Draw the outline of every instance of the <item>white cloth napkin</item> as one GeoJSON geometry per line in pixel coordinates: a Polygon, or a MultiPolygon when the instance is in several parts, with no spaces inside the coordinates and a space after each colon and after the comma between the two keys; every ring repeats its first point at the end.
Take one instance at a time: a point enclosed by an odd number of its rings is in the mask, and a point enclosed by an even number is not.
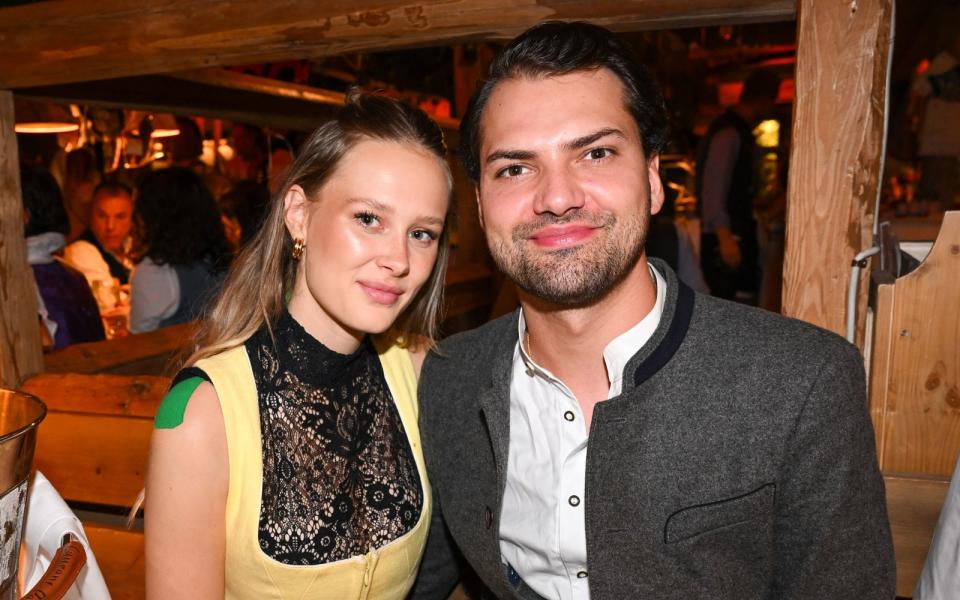
{"type": "Polygon", "coordinates": [[[39,582],[60,546],[63,534],[73,533],[83,545],[86,553],[86,563],[74,584],[67,593],[63,600],[111,600],[109,592],[80,522],[52,485],[40,472],[36,471],[30,486],[21,552],[21,578],[23,594],[39,582]]]}

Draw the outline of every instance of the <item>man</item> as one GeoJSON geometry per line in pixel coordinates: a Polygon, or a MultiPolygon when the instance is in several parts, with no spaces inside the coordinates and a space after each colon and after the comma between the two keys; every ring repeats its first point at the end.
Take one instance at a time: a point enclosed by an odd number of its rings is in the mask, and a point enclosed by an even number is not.
{"type": "Polygon", "coordinates": [[[134,202],[130,188],[120,183],[108,182],[99,185],[94,192],[91,210],[90,227],[74,242],[65,247],[64,256],[66,262],[83,273],[92,287],[95,281],[112,281],[115,277],[122,284],[128,283],[130,273],[129,262],[126,256],[125,244],[131,233],[134,202]]]}
{"type": "Polygon", "coordinates": [[[476,185],[481,219],[493,258],[520,289],[521,309],[476,330],[446,339],[424,365],[421,382],[421,436],[435,497],[434,522],[414,598],[443,597],[457,577],[449,545],[452,540],[492,594],[502,598],[622,599],[631,598],[891,598],[894,592],[893,558],[883,490],[865,398],[862,360],[855,348],[829,332],[770,313],[694,293],[662,261],[646,261],[644,241],[650,214],[659,210],[664,194],[657,175],[658,155],[667,139],[665,111],[656,86],[613,33],[588,24],[551,23],[537,25],[504,48],[460,125],[464,162],[476,185]]]}
{"type": "Polygon", "coordinates": [[[756,145],[752,130],[756,123],[773,109],[780,85],[780,78],[770,71],[758,70],[751,73],[745,81],[738,103],[712,121],[702,142],[697,162],[696,189],[702,228],[701,243],[701,265],[708,286],[714,296],[756,305],[761,275],[758,257],[757,223],[754,218],[755,174],[757,168],[756,145]]]}

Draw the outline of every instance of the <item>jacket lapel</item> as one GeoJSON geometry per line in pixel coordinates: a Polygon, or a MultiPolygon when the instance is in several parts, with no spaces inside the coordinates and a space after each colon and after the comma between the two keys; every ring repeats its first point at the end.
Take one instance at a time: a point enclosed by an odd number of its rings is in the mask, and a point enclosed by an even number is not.
{"type": "Polygon", "coordinates": [[[499,517],[506,480],[506,469],[509,450],[510,420],[510,384],[512,376],[513,358],[517,337],[517,326],[519,311],[515,311],[509,322],[511,324],[496,341],[490,355],[489,377],[478,392],[478,403],[484,418],[496,465],[497,477],[497,492],[495,516],[496,527],[499,525],[499,517]]]}

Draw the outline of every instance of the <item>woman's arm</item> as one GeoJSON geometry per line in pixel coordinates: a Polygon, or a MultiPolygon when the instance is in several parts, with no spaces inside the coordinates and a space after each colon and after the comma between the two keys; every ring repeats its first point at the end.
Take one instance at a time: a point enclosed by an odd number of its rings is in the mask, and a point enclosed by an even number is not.
{"type": "Polygon", "coordinates": [[[225,510],[229,479],[227,448],[222,414],[216,391],[210,383],[204,381],[194,391],[187,402],[181,423],[168,422],[153,431],[146,488],[145,537],[147,599],[222,599],[224,595],[225,537],[225,510]]]}

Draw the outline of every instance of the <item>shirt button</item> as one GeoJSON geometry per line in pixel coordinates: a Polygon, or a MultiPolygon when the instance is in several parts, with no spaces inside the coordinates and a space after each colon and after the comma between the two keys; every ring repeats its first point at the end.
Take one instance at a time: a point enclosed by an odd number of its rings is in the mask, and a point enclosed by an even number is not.
{"type": "Polygon", "coordinates": [[[578,579],[582,579],[587,577],[588,575],[587,571],[582,570],[577,572],[576,576],[578,579]]]}
{"type": "Polygon", "coordinates": [[[568,500],[568,501],[570,505],[575,507],[579,505],[580,503],[580,498],[576,495],[571,495],[568,500]]]}
{"type": "Polygon", "coordinates": [[[564,417],[566,421],[570,422],[574,421],[575,417],[574,413],[571,411],[567,411],[564,413],[564,417]]]}

